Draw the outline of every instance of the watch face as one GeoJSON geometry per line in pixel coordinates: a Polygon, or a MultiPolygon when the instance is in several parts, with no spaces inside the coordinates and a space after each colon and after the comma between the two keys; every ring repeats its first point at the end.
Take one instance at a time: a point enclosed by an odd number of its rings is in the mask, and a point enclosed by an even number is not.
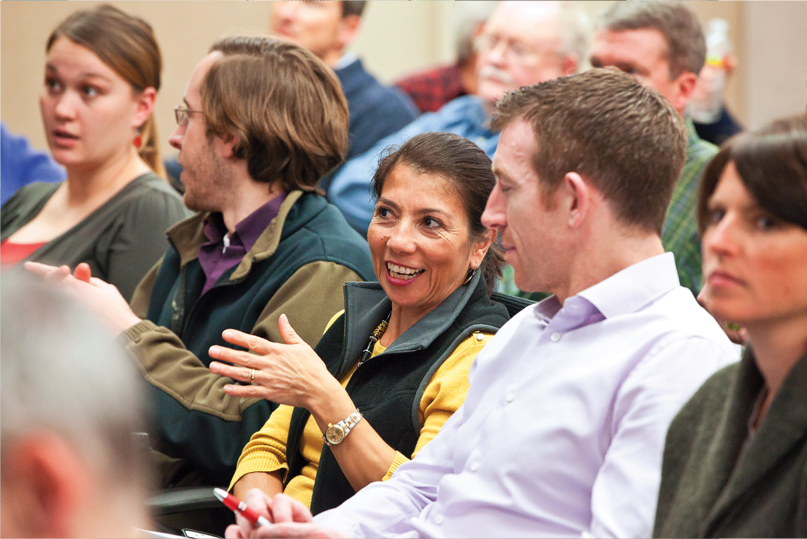
{"type": "Polygon", "coordinates": [[[338,444],[342,442],[345,436],[344,428],[338,425],[330,425],[326,432],[326,438],[330,444],[334,445],[338,444]]]}

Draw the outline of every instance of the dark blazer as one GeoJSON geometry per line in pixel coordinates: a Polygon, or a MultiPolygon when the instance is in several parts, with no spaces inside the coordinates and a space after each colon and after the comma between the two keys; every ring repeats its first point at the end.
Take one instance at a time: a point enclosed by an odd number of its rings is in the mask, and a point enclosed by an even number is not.
{"type": "Polygon", "coordinates": [[[740,363],[727,367],[711,377],[684,407],[672,423],[667,435],[654,535],[660,537],[791,537],[807,535],[807,354],[795,365],[772,402],[756,433],[749,437],[748,423],[764,383],[751,351],[747,350],[740,363]]]}

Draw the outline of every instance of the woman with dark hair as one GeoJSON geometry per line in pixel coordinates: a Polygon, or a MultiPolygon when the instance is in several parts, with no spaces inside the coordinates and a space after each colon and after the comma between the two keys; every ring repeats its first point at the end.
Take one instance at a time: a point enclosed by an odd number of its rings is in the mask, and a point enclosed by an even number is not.
{"type": "Polygon", "coordinates": [[[776,121],[758,131],[741,134],[727,142],[704,172],[699,203],[699,223],[703,239],[705,289],[702,295],[707,309],[719,319],[742,325],[747,333],[747,348],[740,362],[713,375],[683,408],[670,427],[667,437],[654,535],[664,537],[790,537],[807,535],[807,356],[807,115],[776,121]]]}
{"type": "Polygon", "coordinates": [[[158,149],[153,111],[162,69],[160,50],[149,24],[112,6],[102,5],[93,9],[75,12],[62,22],[49,36],[43,88],[39,98],[46,137],[54,159],[66,168],[68,178],[59,184],[35,183],[20,189],[2,208],[2,242],[0,252],[3,266],[15,265],[24,260],[75,267],[82,262],[88,263],[92,274],[116,285],[126,299],[130,298],[136,285],[167,248],[166,229],[189,214],[178,194],[159,175],[164,175],[158,149]]]}
{"type": "Polygon", "coordinates": [[[468,387],[468,372],[474,357],[508,318],[508,309],[490,298],[503,261],[494,231],[484,228],[480,219],[495,182],[489,157],[469,140],[445,132],[417,135],[382,160],[373,180],[377,203],[367,235],[378,283],[347,283],[345,290],[345,311],[336,315],[315,350],[302,343],[283,317],[280,329],[287,344],[277,344],[229,329],[223,336],[228,343],[249,349],[247,353],[223,347],[211,347],[210,356],[239,366],[211,363],[210,370],[253,385],[230,385],[224,391],[236,396],[265,398],[282,404],[245,448],[230,487],[241,497],[254,486],[271,495],[284,492],[308,505],[314,514],[336,506],[369,483],[389,476],[399,465],[413,457],[437,432],[464,400],[468,387]]]}

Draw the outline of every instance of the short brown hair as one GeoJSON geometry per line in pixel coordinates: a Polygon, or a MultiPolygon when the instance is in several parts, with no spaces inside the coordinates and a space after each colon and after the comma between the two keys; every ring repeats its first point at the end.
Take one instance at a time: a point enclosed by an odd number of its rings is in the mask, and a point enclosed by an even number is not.
{"type": "MultiPolygon", "coordinates": [[[[46,42],[46,53],[59,37],[65,37],[77,44],[90,50],[104,63],[130,84],[133,90],[138,93],[150,87],[159,90],[161,85],[162,58],[160,50],[151,26],[146,21],[107,4],[102,4],[91,9],[74,12],[55,28],[46,42]]],[[[160,156],[156,125],[152,114],[140,128],[142,141],[138,153],[156,174],[165,176],[164,167],[160,156]]]]}
{"type": "Polygon", "coordinates": [[[660,234],[674,187],[684,165],[687,141],[685,124],[676,110],[652,88],[644,87],[629,76],[613,68],[600,68],[522,88],[507,94],[497,104],[492,126],[500,129],[520,118],[531,124],[537,143],[533,163],[544,193],[554,193],[567,172],[576,172],[585,177],[611,204],[617,218],[628,225],[660,234]]]}
{"type": "Polygon", "coordinates": [[[269,183],[277,181],[286,190],[319,191],[316,186],[319,179],[343,160],[348,146],[348,107],[339,81],[329,68],[306,49],[286,41],[264,37],[235,36],[220,39],[209,50],[221,52],[224,56],[212,66],[201,86],[202,106],[209,133],[221,136],[235,136],[238,140],[234,155],[247,161],[250,176],[256,181],[269,183]]]}
{"type": "MultiPolygon", "coordinates": [[[[477,145],[465,138],[454,134],[443,132],[427,132],[413,137],[397,148],[391,148],[389,153],[382,158],[373,179],[373,190],[376,199],[381,195],[386,177],[398,166],[407,166],[418,173],[436,175],[446,180],[460,199],[465,210],[469,229],[469,235],[472,241],[478,241],[489,230],[480,222],[488,198],[495,185],[496,181],[492,171],[491,160],[477,145]]],[[[486,282],[488,295],[494,291],[497,278],[501,278],[504,261],[502,247],[495,241],[488,251],[479,269],[486,282]]]]}
{"type": "Polygon", "coordinates": [[[661,33],[667,45],[667,59],[669,63],[670,78],[674,79],[685,72],[699,73],[705,61],[706,53],[705,39],[701,23],[693,10],[682,2],[636,1],[634,2],[615,2],[601,14],[597,26],[613,32],[646,29],[655,29],[661,33]]]}
{"type": "Polygon", "coordinates": [[[807,229],[807,115],[799,115],[774,121],[758,130],[739,134],[726,142],[704,171],[699,197],[698,212],[699,229],[702,234],[708,224],[708,202],[715,189],[726,166],[733,163],[744,186],[762,207],[776,217],[807,229]]]}
{"type": "Polygon", "coordinates": [[[365,0],[344,0],[341,2],[342,12],[342,18],[345,18],[351,15],[356,15],[361,17],[366,7],[367,1],[365,0]]]}

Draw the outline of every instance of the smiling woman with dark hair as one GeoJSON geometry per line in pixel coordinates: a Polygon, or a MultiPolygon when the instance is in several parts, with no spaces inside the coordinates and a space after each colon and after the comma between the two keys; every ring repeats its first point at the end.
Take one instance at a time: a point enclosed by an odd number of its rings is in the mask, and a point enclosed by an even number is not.
{"type": "Polygon", "coordinates": [[[703,237],[705,291],[702,296],[708,310],[718,318],[742,325],[747,332],[748,347],[740,363],[726,368],[710,378],[673,421],[667,437],[654,535],[664,537],[788,537],[807,536],[807,320],[807,115],[777,121],[755,132],[738,135],[723,147],[703,174],[698,217],[703,237]]]}
{"type": "Polygon", "coordinates": [[[389,476],[402,463],[412,458],[433,437],[464,401],[468,388],[468,372],[474,357],[508,318],[507,308],[489,298],[503,261],[498,246],[493,243],[497,234],[480,223],[487,198],[495,184],[490,159],[472,141],[447,133],[428,133],[414,137],[382,160],[374,179],[377,202],[368,237],[377,283],[347,283],[345,293],[346,311],[336,316],[315,350],[302,343],[285,320],[281,319],[281,331],[287,344],[278,344],[234,331],[224,332],[225,340],[261,355],[219,347],[210,348],[211,357],[240,365],[232,367],[212,362],[210,370],[253,385],[231,385],[225,390],[232,395],[265,398],[282,404],[243,450],[231,487],[239,497],[255,486],[272,495],[283,491],[308,505],[314,513],[334,507],[368,484],[389,476]]]}

